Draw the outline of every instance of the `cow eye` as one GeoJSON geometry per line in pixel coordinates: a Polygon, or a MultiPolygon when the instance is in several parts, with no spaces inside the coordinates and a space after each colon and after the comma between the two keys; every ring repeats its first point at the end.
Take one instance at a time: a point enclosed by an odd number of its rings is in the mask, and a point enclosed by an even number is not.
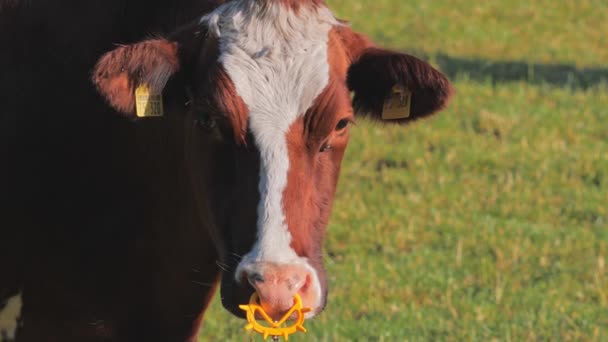
{"type": "Polygon", "coordinates": [[[336,131],[339,131],[344,129],[348,126],[349,122],[349,120],[347,119],[341,119],[337,124],[335,128],[336,131]]]}
{"type": "Polygon", "coordinates": [[[321,147],[319,151],[320,152],[325,152],[332,149],[331,145],[328,143],[324,143],[321,147]]]}
{"type": "Polygon", "coordinates": [[[214,119],[208,116],[207,117],[196,119],[195,122],[196,127],[202,130],[209,131],[213,130],[216,126],[216,123],[214,119]]]}

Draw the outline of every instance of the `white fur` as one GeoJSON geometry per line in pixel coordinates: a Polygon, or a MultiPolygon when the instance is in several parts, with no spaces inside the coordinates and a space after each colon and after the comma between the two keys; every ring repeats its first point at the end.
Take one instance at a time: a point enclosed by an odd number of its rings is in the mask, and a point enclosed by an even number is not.
{"type": "Polygon", "coordinates": [[[15,338],[15,334],[18,326],[18,318],[21,316],[22,302],[21,294],[20,293],[8,299],[6,305],[3,309],[0,309],[0,337],[4,332],[10,341],[15,338]]]}
{"type": "Polygon", "coordinates": [[[312,271],[320,300],[321,290],[316,272],[306,259],[298,256],[290,246],[291,235],[286,224],[282,198],[286,186],[289,163],[286,134],[293,123],[311,107],[315,99],[327,85],[329,80],[328,49],[329,30],[338,23],[327,7],[313,8],[301,7],[297,13],[277,3],[249,0],[227,2],[202,19],[201,23],[209,26],[210,32],[218,37],[220,42],[220,55],[219,60],[235,85],[237,91],[249,108],[249,125],[261,154],[260,179],[259,183],[260,201],[258,207],[257,240],[251,252],[246,255],[240,263],[235,276],[240,281],[242,272],[258,262],[272,262],[280,264],[300,264],[312,271]]]}

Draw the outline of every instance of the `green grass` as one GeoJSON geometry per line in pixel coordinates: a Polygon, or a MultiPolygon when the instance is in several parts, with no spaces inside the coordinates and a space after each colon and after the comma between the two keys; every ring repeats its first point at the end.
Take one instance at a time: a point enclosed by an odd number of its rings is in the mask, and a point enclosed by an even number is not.
{"type": "MultiPolygon", "coordinates": [[[[598,84],[586,90],[520,82],[497,82],[490,73],[485,81],[474,81],[465,75],[453,80],[458,93],[448,109],[434,118],[405,127],[387,127],[361,122],[353,129],[325,245],[330,290],[327,311],[305,324],[310,333],[291,336],[290,341],[529,341],[608,341],[608,85],[598,84]]],[[[608,2],[601,0],[572,2],[511,0],[507,1],[438,0],[430,1],[388,0],[328,0],[338,16],[350,20],[353,27],[386,46],[424,53],[432,59],[436,53],[491,62],[510,61],[608,68],[608,2]]],[[[231,341],[262,340],[243,332],[244,323],[223,310],[216,295],[201,332],[200,341],[231,341]]]]}
{"type": "MultiPolygon", "coordinates": [[[[385,127],[361,121],[353,130],[325,246],[330,288],[328,307],[319,317],[305,323],[310,333],[291,337],[290,341],[326,340],[397,341],[522,341],[527,340],[600,341],[608,339],[608,86],[599,84],[587,90],[519,82],[503,83],[471,81],[465,75],[453,81],[458,92],[449,108],[434,118],[405,127],[385,127]]],[[[390,47],[461,57],[473,57],[491,61],[511,61],[608,67],[608,2],[584,1],[570,4],[545,1],[429,1],[379,0],[371,2],[335,0],[328,2],[339,16],[349,19],[354,27],[390,47]]],[[[204,323],[200,340],[250,340],[250,336],[241,329],[245,322],[233,318],[221,308],[217,296],[204,323]]]]}
{"type": "Polygon", "coordinates": [[[452,55],[481,57],[490,59],[525,60],[540,62],[565,62],[580,65],[605,65],[608,60],[608,2],[601,0],[583,0],[574,2],[543,0],[496,0],[488,1],[454,0],[415,1],[407,0],[376,0],[372,1],[350,0],[329,0],[329,4],[337,15],[351,21],[354,28],[369,35],[385,45],[398,48],[408,48],[433,53],[440,51],[452,55]]]}

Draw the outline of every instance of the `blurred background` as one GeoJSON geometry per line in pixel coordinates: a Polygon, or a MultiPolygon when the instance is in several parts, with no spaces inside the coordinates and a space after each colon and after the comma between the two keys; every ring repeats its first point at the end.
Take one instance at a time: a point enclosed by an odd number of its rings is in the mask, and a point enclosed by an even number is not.
{"type": "MultiPolygon", "coordinates": [[[[443,0],[423,1],[389,0],[327,0],[334,13],[380,44],[425,58],[448,74],[458,92],[447,110],[433,118],[395,129],[360,121],[353,129],[325,246],[330,288],[327,310],[317,318],[306,323],[309,333],[290,336],[290,341],[528,341],[608,341],[608,103],[608,1],[501,1],[443,0]]],[[[233,318],[221,308],[218,296],[207,314],[200,340],[263,340],[246,334],[243,321],[233,318]]]]}
{"type": "MultiPolygon", "coordinates": [[[[330,285],[328,307],[319,317],[304,324],[310,332],[291,336],[292,341],[608,341],[608,1],[602,0],[557,1],[549,0],[417,0],[326,0],[337,16],[349,20],[355,29],[371,37],[380,45],[407,52],[428,60],[451,77],[457,92],[448,109],[432,118],[403,127],[385,127],[360,120],[353,128],[325,245],[325,256],[330,285]]],[[[221,306],[218,294],[207,314],[199,341],[260,341],[262,337],[250,335],[243,330],[245,322],[232,317],[221,306]]],[[[8,303],[17,309],[20,303],[8,303]]]]}

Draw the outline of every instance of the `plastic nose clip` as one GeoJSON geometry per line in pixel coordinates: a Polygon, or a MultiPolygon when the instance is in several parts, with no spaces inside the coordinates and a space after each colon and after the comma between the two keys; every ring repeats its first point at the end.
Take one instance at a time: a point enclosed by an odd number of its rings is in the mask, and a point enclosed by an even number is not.
{"type": "Polygon", "coordinates": [[[244,328],[248,331],[254,331],[263,335],[263,339],[267,339],[271,335],[275,340],[281,335],[287,342],[289,335],[290,335],[300,331],[305,333],[307,331],[303,325],[305,319],[304,314],[313,310],[310,308],[303,308],[302,300],[297,293],[294,297],[294,304],[282,318],[278,321],[274,321],[263,309],[258,303],[259,298],[256,292],[250,298],[249,304],[245,305],[239,305],[239,308],[245,311],[248,323],[244,328]],[[297,317],[292,325],[284,326],[293,313],[297,313],[297,317]],[[256,313],[259,313],[262,318],[268,325],[262,325],[255,319],[256,313]]]}

